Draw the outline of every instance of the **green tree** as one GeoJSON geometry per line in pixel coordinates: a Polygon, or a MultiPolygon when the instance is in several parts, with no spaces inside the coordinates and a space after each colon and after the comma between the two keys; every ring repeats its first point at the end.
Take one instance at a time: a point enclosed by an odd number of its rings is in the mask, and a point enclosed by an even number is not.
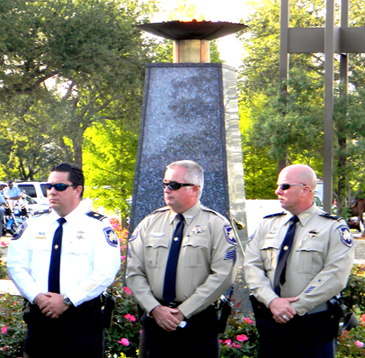
{"type": "MultiPolygon", "coordinates": [[[[247,115],[241,118],[243,131],[244,147],[250,154],[244,158],[245,165],[260,160],[257,155],[267,156],[274,162],[285,155],[289,164],[301,162],[312,166],[320,177],[322,172],[323,152],[323,122],[324,58],[323,54],[291,54],[289,58],[290,63],[289,80],[286,84],[288,91],[285,97],[279,94],[279,67],[279,51],[280,1],[262,0],[251,5],[254,10],[246,23],[249,25],[250,36],[241,36],[245,52],[239,80],[241,94],[240,99],[241,112],[247,115]]],[[[364,110],[362,106],[362,91],[360,87],[364,80],[364,70],[360,60],[361,56],[356,54],[354,62],[350,59],[350,78],[352,91],[347,98],[340,97],[339,86],[334,97],[336,102],[334,119],[336,142],[334,156],[336,170],[334,175],[335,183],[335,195],[342,206],[346,206],[356,193],[363,190],[364,177],[358,171],[363,164],[362,146],[363,140],[362,123],[359,118],[364,118],[364,110]]],[[[290,27],[323,27],[325,23],[324,2],[315,0],[298,2],[290,1],[290,27]]],[[[259,192],[266,192],[266,173],[256,172],[255,178],[245,177],[248,194],[251,192],[250,185],[260,185],[259,192]]],[[[358,26],[364,23],[364,12],[358,0],[351,7],[356,17],[351,17],[351,26],[358,26]]],[[[339,84],[339,68],[336,62],[335,71],[335,81],[339,84]]],[[[276,173],[272,172],[271,182],[275,182],[276,173]]]]}
{"type": "MultiPolygon", "coordinates": [[[[23,122],[27,127],[31,121],[25,119],[41,111],[45,119],[38,124],[46,122],[41,131],[46,146],[61,154],[62,159],[82,165],[83,136],[86,130],[95,123],[123,118],[132,131],[138,132],[138,119],[134,116],[124,117],[124,103],[134,99],[137,107],[141,105],[143,82],[146,63],[153,60],[156,54],[148,52],[150,48],[157,48],[153,41],[142,38],[140,32],[134,25],[147,20],[149,15],[154,11],[153,2],[136,3],[125,0],[113,1],[102,0],[98,1],[91,0],[77,1],[70,0],[28,1],[10,0],[0,4],[0,24],[4,30],[0,39],[0,109],[1,119],[4,126],[13,130],[4,136],[13,143],[19,141],[18,130],[23,122]]],[[[19,170],[21,162],[28,162],[28,173],[17,173],[16,178],[31,178],[35,176],[29,168],[40,169],[36,167],[37,163],[43,163],[40,156],[32,161],[25,157],[23,150],[4,151],[2,163],[7,165],[16,163],[15,171],[19,170]]],[[[29,142],[37,143],[33,149],[35,157],[40,145],[35,137],[39,134],[28,129],[29,142]]],[[[33,118],[34,123],[41,118],[33,118]]]]}

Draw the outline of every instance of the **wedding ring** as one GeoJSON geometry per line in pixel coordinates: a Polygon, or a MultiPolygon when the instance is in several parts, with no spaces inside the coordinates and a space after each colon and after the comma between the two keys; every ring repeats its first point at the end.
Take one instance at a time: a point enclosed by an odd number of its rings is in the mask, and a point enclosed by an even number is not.
{"type": "Polygon", "coordinates": [[[285,320],[289,318],[285,315],[284,315],[281,317],[285,320]]]}
{"type": "Polygon", "coordinates": [[[52,312],[48,312],[47,314],[48,316],[52,316],[53,313],[52,312]]]}

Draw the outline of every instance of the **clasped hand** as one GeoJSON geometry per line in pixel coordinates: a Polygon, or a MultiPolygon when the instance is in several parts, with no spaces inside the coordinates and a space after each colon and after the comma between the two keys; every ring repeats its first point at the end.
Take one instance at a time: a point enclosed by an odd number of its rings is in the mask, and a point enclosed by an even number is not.
{"type": "Polygon", "coordinates": [[[38,305],[43,314],[50,318],[55,319],[59,317],[70,307],[63,302],[65,296],[55,293],[49,292],[44,294],[40,294],[34,299],[34,303],[38,305]]]}
{"type": "Polygon", "coordinates": [[[296,315],[296,311],[294,309],[291,305],[291,303],[298,301],[300,299],[297,297],[292,297],[288,298],[277,298],[271,301],[269,307],[273,315],[273,319],[278,323],[283,324],[287,322],[291,319],[296,315]]]}
{"type": "Polygon", "coordinates": [[[183,315],[178,308],[172,308],[160,305],[154,308],[151,313],[157,324],[162,328],[170,332],[175,330],[184,319],[183,315]]]}

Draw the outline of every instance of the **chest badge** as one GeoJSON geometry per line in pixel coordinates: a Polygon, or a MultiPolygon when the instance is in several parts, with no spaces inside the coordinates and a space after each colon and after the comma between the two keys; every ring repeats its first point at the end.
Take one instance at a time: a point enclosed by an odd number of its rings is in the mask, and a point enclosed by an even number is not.
{"type": "Polygon", "coordinates": [[[319,231],[315,229],[311,229],[313,230],[310,230],[308,234],[310,239],[311,238],[312,238],[317,236],[318,232],[319,231]]]}
{"type": "Polygon", "coordinates": [[[45,240],[46,238],[46,236],[44,232],[39,232],[37,236],[36,235],[36,239],[41,239],[45,240]]]}
{"type": "Polygon", "coordinates": [[[199,233],[202,233],[205,229],[205,227],[203,226],[197,225],[193,228],[192,233],[196,235],[199,233]]]}
{"type": "Polygon", "coordinates": [[[77,231],[76,237],[78,238],[76,239],[83,239],[84,238],[84,234],[86,234],[82,231],[77,231]]]}

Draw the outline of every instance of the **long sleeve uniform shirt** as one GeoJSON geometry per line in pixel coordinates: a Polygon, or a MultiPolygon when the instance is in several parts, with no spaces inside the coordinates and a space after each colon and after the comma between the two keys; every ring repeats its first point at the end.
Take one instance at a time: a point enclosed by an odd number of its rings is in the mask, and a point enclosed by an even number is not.
{"type": "MultiPolygon", "coordinates": [[[[98,296],[113,282],[120,266],[120,255],[119,242],[110,224],[109,220],[97,214],[92,217],[80,205],[65,217],[66,221],[63,225],[63,230],[60,273],[60,293],[67,295],[75,306],[77,306],[98,296]]],[[[55,232],[59,225],[57,221],[59,217],[57,213],[53,211],[50,213],[44,214],[28,219],[10,242],[7,263],[10,276],[22,295],[32,303],[38,294],[48,292],[48,278],[53,238],[55,232]]]]}

